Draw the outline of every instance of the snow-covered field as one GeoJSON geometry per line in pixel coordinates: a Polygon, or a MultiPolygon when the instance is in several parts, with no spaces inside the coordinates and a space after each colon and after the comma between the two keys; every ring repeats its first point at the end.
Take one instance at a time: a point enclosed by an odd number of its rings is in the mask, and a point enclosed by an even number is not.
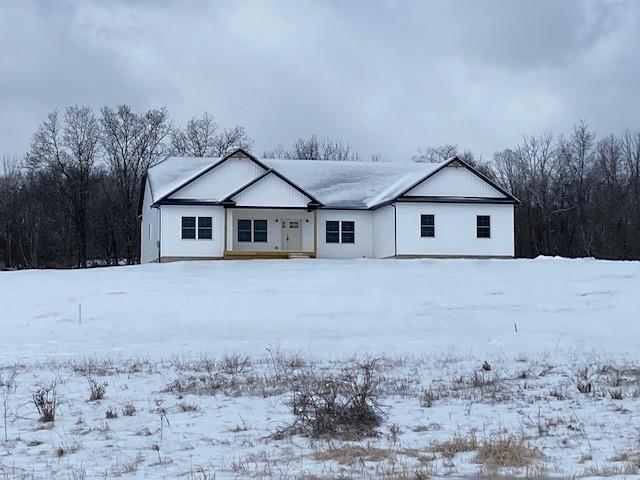
{"type": "Polygon", "coordinates": [[[530,477],[629,476],[640,473],[640,262],[544,259],[530,260],[474,261],[469,260],[337,261],[326,260],[193,262],[73,271],[25,271],[0,273],[0,375],[5,379],[16,371],[16,391],[7,389],[7,442],[4,442],[3,406],[0,401],[0,478],[202,478],[385,478],[470,477],[500,473],[530,477]],[[353,372],[357,363],[376,358],[379,400],[383,419],[374,437],[314,439],[303,433],[285,433],[294,422],[291,404],[293,392],[303,379],[338,376],[344,367],[353,372]],[[41,423],[31,397],[51,380],[56,384],[57,411],[54,423],[41,423]],[[89,378],[107,384],[105,398],[89,402],[89,378]],[[118,417],[106,419],[108,409],[118,417]]]}

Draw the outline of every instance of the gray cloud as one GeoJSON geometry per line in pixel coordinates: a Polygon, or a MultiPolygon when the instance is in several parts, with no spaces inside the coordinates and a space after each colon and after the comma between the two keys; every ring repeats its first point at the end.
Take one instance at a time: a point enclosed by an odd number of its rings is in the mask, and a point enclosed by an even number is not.
{"type": "Polygon", "coordinates": [[[565,132],[575,120],[584,119],[600,134],[638,127],[640,68],[636,46],[640,45],[640,3],[629,1],[427,1],[405,2],[379,1],[218,1],[61,1],[51,2],[0,0],[0,152],[21,154],[27,149],[30,136],[47,111],[70,104],[100,105],[130,103],[139,109],[166,105],[177,123],[210,110],[223,125],[243,124],[255,139],[257,152],[313,133],[351,142],[362,154],[380,153],[392,160],[408,159],[419,146],[455,143],[488,156],[495,150],[517,143],[522,133],[536,133],[546,128],[565,132]]]}

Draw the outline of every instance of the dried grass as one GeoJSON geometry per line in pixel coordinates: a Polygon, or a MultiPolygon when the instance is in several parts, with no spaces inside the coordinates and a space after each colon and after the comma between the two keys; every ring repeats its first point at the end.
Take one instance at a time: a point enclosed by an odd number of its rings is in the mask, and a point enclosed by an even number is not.
{"type": "Polygon", "coordinates": [[[542,454],[538,449],[533,447],[522,437],[517,437],[513,435],[499,435],[490,438],[482,442],[478,447],[478,451],[475,457],[475,461],[490,468],[517,467],[525,467],[532,464],[534,460],[541,458],[542,454]]]}

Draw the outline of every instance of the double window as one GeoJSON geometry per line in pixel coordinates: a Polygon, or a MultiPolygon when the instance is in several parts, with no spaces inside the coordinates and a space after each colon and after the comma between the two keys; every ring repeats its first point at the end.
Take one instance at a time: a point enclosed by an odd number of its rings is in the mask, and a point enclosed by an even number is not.
{"type": "Polygon", "coordinates": [[[238,219],[238,225],[237,232],[239,242],[257,242],[264,243],[268,241],[267,220],[260,220],[238,219]]]}
{"type": "Polygon", "coordinates": [[[355,243],[355,221],[326,221],[326,226],[325,230],[326,236],[326,243],[355,243]]]}
{"type": "Polygon", "coordinates": [[[433,214],[425,214],[421,216],[421,220],[420,227],[421,237],[435,237],[435,218],[433,214]]]}
{"type": "Polygon", "coordinates": [[[490,216],[486,215],[477,215],[477,238],[491,238],[491,227],[490,216]]]}
{"type": "Polygon", "coordinates": [[[181,239],[197,239],[208,240],[212,239],[212,217],[205,217],[183,216],[181,226],[181,239]]]}

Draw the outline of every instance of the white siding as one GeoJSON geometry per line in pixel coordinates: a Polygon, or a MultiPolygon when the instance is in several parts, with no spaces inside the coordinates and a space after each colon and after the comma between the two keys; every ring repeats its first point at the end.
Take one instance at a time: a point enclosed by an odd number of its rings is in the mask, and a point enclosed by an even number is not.
{"type": "Polygon", "coordinates": [[[273,173],[266,176],[238,194],[233,199],[237,206],[254,206],[277,207],[305,207],[312,200],[301,193],[296,189],[273,173]]]}
{"type": "Polygon", "coordinates": [[[147,263],[157,261],[158,257],[158,253],[157,242],[159,238],[159,220],[160,214],[159,210],[155,208],[151,208],[151,193],[148,180],[146,181],[142,208],[141,231],[141,255],[140,259],[141,263],[147,263]]]}
{"type": "Polygon", "coordinates": [[[398,255],[488,256],[514,256],[514,206],[510,204],[472,204],[450,203],[397,203],[398,239],[398,255]],[[420,237],[420,218],[421,214],[433,214],[435,218],[435,238],[420,237]],[[489,215],[491,219],[491,238],[476,238],[476,215],[489,215]]]}
{"type": "Polygon", "coordinates": [[[239,209],[230,209],[227,211],[228,221],[228,246],[237,251],[278,251],[282,250],[282,220],[298,220],[301,225],[301,243],[303,251],[313,252],[313,212],[308,212],[304,210],[239,209]],[[263,220],[267,220],[267,242],[238,242],[237,227],[238,219],[263,220]]]}
{"type": "Polygon", "coordinates": [[[327,210],[319,209],[317,214],[318,224],[318,249],[317,256],[320,258],[352,258],[373,257],[373,232],[372,211],[366,210],[327,210]],[[326,222],[331,220],[340,221],[355,221],[355,243],[351,244],[335,243],[326,243],[326,222]]]}
{"type": "Polygon", "coordinates": [[[173,199],[195,199],[219,201],[248,183],[260,175],[264,174],[265,170],[247,157],[232,157],[223,162],[202,176],[169,197],[173,199]]]}
{"type": "Polygon", "coordinates": [[[488,183],[470,171],[465,167],[457,167],[449,166],[444,168],[405,194],[405,196],[443,196],[505,198],[505,196],[488,183]]]}
{"type": "Polygon", "coordinates": [[[162,205],[160,209],[161,213],[161,257],[209,257],[213,258],[222,257],[224,246],[224,208],[219,206],[196,206],[174,205],[162,205]],[[181,238],[181,226],[182,216],[212,216],[212,240],[191,239],[187,240],[181,238]]]}
{"type": "Polygon", "coordinates": [[[373,230],[373,256],[377,258],[393,257],[395,253],[395,237],[394,208],[392,205],[388,205],[372,212],[373,230]]]}

